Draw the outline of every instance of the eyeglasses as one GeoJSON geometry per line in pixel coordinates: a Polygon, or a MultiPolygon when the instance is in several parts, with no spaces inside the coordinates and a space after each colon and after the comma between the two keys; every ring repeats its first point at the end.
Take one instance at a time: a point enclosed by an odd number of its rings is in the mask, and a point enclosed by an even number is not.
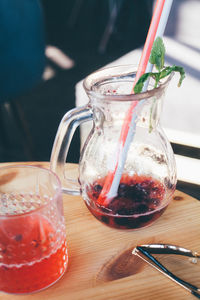
{"type": "Polygon", "coordinates": [[[178,284],[195,296],[200,299],[200,288],[197,287],[178,277],[171,272],[152,255],[153,254],[172,254],[185,256],[193,258],[195,263],[200,258],[200,254],[196,252],[192,252],[192,251],[179,246],[172,245],[166,244],[151,244],[147,245],[142,245],[138,246],[133,249],[132,254],[137,256],[147,263],[178,284]]]}

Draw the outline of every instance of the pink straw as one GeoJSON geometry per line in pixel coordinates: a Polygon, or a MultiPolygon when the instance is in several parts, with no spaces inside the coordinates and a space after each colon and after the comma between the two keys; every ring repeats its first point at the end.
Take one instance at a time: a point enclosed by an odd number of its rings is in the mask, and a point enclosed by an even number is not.
{"type": "MultiPolygon", "coordinates": [[[[139,103],[136,100],[130,107],[124,122],[122,128],[119,141],[119,148],[117,152],[116,164],[115,165],[114,170],[110,170],[107,176],[102,190],[100,196],[99,194],[98,203],[105,205],[109,203],[112,198],[116,196],[124,165],[126,157],[126,153],[123,154],[123,150],[127,152],[129,146],[127,142],[133,135],[133,129],[131,134],[130,132],[131,123],[136,122],[133,114],[135,106],[139,103]]],[[[132,89],[132,93],[134,93],[134,87],[141,75],[145,73],[146,69],[152,68],[148,66],[148,62],[155,37],[163,35],[173,0],[157,0],[149,29],[143,50],[139,64],[138,70],[136,76],[132,89]]]]}

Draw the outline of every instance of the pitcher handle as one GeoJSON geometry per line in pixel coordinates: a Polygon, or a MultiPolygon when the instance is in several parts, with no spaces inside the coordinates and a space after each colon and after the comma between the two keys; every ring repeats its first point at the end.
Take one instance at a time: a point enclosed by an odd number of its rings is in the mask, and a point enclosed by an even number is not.
{"type": "Polygon", "coordinates": [[[67,157],[68,152],[72,138],[77,127],[82,123],[89,121],[93,119],[93,113],[89,104],[81,107],[75,108],[67,112],[62,119],[58,128],[56,136],[54,142],[51,154],[50,165],[51,170],[56,173],[59,177],[62,183],[62,189],[63,193],[74,195],[80,195],[80,187],[78,181],[78,177],[74,180],[67,179],[65,175],[65,165],[67,157]]]}

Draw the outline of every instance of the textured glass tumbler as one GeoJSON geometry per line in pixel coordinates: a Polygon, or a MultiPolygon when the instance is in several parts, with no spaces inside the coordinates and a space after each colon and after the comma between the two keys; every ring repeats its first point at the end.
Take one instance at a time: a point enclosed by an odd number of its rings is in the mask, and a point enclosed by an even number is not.
{"type": "Polygon", "coordinates": [[[49,170],[38,167],[21,165],[0,168],[0,291],[17,294],[30,293],[43,289],[51,285],[59,279],[64,273],[67,267],[68,261],[68,255],[66,241],[65,222],[63,212],[62,193],[60,181],[56,175],[49,170]]]}

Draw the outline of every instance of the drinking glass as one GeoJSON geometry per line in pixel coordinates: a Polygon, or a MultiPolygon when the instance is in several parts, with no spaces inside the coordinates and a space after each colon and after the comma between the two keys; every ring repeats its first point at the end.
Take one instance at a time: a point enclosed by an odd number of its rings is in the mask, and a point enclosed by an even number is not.
{"type": "Polygon", "coordinates": [[[56,174],[49,170],[40,167],[20,165],[14,166],[0,167],[0,291],[17,294],[30,293],[46,288],[56,282],[64,273],[67,267],[68,261],[68,257],[65,228],[65,222],[63,212],[61,184],[56,174]]]}
{"type": "Polygon", "coordinates": [[[102,69],[89,75],[84,81],[84,88],[90,100],[86,106],[77,108],[68,112],[63,118],[60,124],[55,140],[51,156],[51,169],[58,174],[63,181],[63,189],[66,193],[75,194],[81,193],[86,205],[92,214],[101,222],[111,227],[122,229],[136,229],[149,225],[161,216],[169,204],[176,186],[176,166],[173,152],[170,144],[160,125],[160,115],[162,107],[162,101],[167,87],[173,75],[161,82],[158,88],[154,88],[151,82],[147,91],[136,95],[131,93],[136,72],[134,66],[129,65],[102,69]],[[101,193],[108,174],[114,171],[118,155],[119,143],[121,131],[131,105],[134,105],[134,116],[133,135],[129,147],[117,193],[109,199],[103,199],[101,193]],[[80,158],[78,184],[73,186],[73,182],[68,180],[64,168],[67,154],[72,136],[76,126],[89,120],[93,120],[93,127],[83,147],[80,158]]]}

